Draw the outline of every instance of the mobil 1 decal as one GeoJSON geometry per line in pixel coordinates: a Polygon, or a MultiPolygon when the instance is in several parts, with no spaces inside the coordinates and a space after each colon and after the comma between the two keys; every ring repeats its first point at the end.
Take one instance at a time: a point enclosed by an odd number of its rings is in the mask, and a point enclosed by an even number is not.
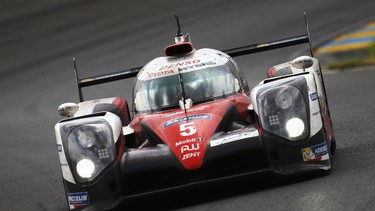
{"type": "MultiPolygon", "coordinates": [[[[187,139],[177,142],[176,141],[176,146],[181,146],[180,148],[181,152],[182,160],[184,160],[195,157],[199,157],[200,155],[199,148],[200,150],[200,143],[197,141],[201,139],[199,138],[189,138],[191,139],[187,139]]],[[[183,137],[195,135],[197,131],[194,122],[188,122],[180,124],[180,135],[183,137]]]]}
{"type": "Polygon", "coordinates": [[[198,157],[202,154],[201,153],[200,151],[202,147],[202,143],[204,139],[199,137],[198,138],[194,137],[195,138],[189,138],[179,141],[175,143],[175,146],[180,149],[181,157],[182,160],[186,160],[191,158],[198,157]]]}

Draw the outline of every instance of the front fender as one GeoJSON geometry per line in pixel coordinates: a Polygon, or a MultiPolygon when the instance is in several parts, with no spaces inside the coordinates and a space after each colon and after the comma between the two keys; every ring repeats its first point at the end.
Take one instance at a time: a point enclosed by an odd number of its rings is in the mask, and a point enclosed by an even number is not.
{"type": "Polygon", "coordinates": [[[109,112],[101,112],[84,116],[80,116],[75,118],[70,118],[62,120],[55,125],[55,133],[59,157],[63,178],[73,184],[78,184],[74,176],[73,171],[74,168],[69,160],[68,147],[68,137],[73,129],[78,127],[82,127],[86,125],[92,125],[97,122],[103,122],[103,124],[107,125],[108,131],[109,129],[108,137],[102,137],[103,140],[96,140],[99,142],[103,142],[108,141],[108,143],[111,143],[111,147],[110,151],[113,151],[117,153],[116,146],[118,140],[121,140],[122,132],[122,124],[120,118],[116,115],[109,112]]]}
{"type": "MultiPolygon", "coordinates": [[[[274,78],[264,80],[251,91],[251,97],[253,104],[254,110],[258,116],[260,125],[262,129],[268,132],[279,136],[287,141],[297,142],[306,141],[319,132],[323,126],[321,111],[319,103],[318,92],[314,74],[309,72],[305,72],[303,73],[297,74],[274,78]],[[292,137],[288,135],[288,121],[296,117],[300,119],[304,122],[301,137],[292,137]]],[[[292,125],[293,127],[298,127],[298,123],[297,125],[292,125]]]]}

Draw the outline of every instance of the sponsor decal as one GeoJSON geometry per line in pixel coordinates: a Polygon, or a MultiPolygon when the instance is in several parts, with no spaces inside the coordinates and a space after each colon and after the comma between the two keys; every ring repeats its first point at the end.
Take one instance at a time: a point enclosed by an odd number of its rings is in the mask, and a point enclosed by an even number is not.
{"type": "Polygon", "coordinates": [[[313,161],[319,161],[328,160],[329,158],[328,148],[326,143],[322,143],[322,144],[315,145],[310,147],[304,148],[300,151],[302,151],[302,155],[304,162],[313,161]]]}
{"type": "Polygon", "coordinates": [[[189,158],[198,157],[200,156],[200,152],[191,152],[193,153],[189,153],[182,155],[182,160],[191,159],[189,158]]]}
{"type": "Polygon", "coordinates": [[[315,92],[311,94],[310,93],[310,97],[312,101],[316,101],[314,100],[318,99],[318,96],[316,92],[315,92]]]}
{"type": "Polygon", "coordinates": [[[62,152],[62,145],[61,144],[57,144],[57,148],[58,152],[62,152]]]}
{"type": "Polygon", "coordinates": [[[313,116],[315,116],[319,114],[319,111],[312,113],[313,116]]]}
{"type": "Polygon", "coordinates": [[[188,61],[180,62],[167,65],[162,66],[159,70],[163,70],[175,68],[181,67],[194,64],[197,64],[201,62],[199,59],[195,59],[197,60],[188,61]]]}
{"type": "Polygon", "coordinates": [[[168,70],[157,72],[148,73],[147,76],[147,78],[154,78],[168,75],[176,73],[172,70],[173,69],[169,70],[168,70]]]}
{"type": "Polygon", "coordinates": [[[187,139],[182,141],[176,142],[176,147],[181,146],[181,148],[180,148],[182,156],[182,160],[185,160],[191,158],[198,157],[200,156],[200,152],[195,152],[198,151],[200,148],[200,142],[203,141],[203,138],[193,138],[191,139],[187,139]]]}
{"type": "Polygon", "coordinates": [[[183,145],[181,148],[181,153],[183,153],[187,151],[190,151],[199,150],[199,145],[200,147],[199,143],[194,143],[187,145],[183,145]]]}
{"type": "Polygon", "coordinates": [[[178,146],[187,144],[192,143],[199,141],[200,141],[200,142],[204,140],[203,138],[190,138],[192,139],[188,139],[180,141],[175,143],[175,146],[178,147],[178,146]]]}
{"type": "Polygon", "coordinates": [[[216,65],[217,63],[213,61],[203,62],[202,62],[198,59],[195,60],[182,62],[174,63],[162,66],[160,69],[155,71],[142,73],[140,77],[138,78],[142,78],[145,80],[162,77],[170,75],[177,74],[177,70],[180,71],[192,71],[198,69],[202,67],[216,65]]]}
{"type": "Polygon", "coordinates": [[[205,66],[215,65],[216,63],[213,61],[208,61],[210,62],[205,62],[189,66],[183,67],[184,68],[179,68],[179,71],[192,70],[196,68],[202,67],[205,66]]]}
{"type": "MultiPolygon", "coordinates": [[[[211,140],[210,143],[211,147],[219,146],[220,145],[229,143],[241,140],[248,138],[250,138],[254,137],[259,136],[259,134],[258,130],[251,130],[253,131],[248,131],[235,134],[233,134],[226,136],[222,138],[211,140]]],[[[229,132],[228,134],[230,134],[229,132]]]]}
{"type": "Polygon", "coordinates": [[[186,121],[197,120],[211,120],[211,115],[209,114],[196,114],[198,115],[193,115],[185,117],[175,119],[171,120],[168,121],[163,123],[163,128],[166,128],[175,124],[186,121]]]}
{"type": "Polygon", "coordinates": [[[70,208],[76,208],[89,205],[89,199],[88,192],[79,192],[75,193],[67,193],[67,197],[70,208]]]}

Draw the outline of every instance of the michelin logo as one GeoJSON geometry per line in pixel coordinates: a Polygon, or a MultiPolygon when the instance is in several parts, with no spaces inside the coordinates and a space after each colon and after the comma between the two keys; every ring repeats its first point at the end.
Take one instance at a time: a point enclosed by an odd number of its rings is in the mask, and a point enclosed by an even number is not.
{"type": "Polygon", "coordinates": [[[328,148],[326,143],[321,143],[323,144],[320,144],[305,148],[302,149],[302,153],[303,159],[305,162],[310,161],[319,161],[328,160],[329,158],[328,148]]]}
{"type": "Polygon", "coordinates": [[[72,208],[76,208],[80,206],[84,206],[89,205],[89,199],[88,192],[79,192],[77,193],[68,193],[67,195],[69,206],[72,208]]]}

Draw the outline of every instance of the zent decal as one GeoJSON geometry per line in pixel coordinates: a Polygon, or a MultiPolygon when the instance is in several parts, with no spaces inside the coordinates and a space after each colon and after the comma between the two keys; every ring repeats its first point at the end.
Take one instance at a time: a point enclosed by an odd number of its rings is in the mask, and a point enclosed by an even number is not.
{"type": "Polygon", "coordinates": [[[184,160],[195,157],[199,157],[200,156],[200,152],[194,152],[192,153],[184,154],[182,158],[182,160],[184,160]]]}

